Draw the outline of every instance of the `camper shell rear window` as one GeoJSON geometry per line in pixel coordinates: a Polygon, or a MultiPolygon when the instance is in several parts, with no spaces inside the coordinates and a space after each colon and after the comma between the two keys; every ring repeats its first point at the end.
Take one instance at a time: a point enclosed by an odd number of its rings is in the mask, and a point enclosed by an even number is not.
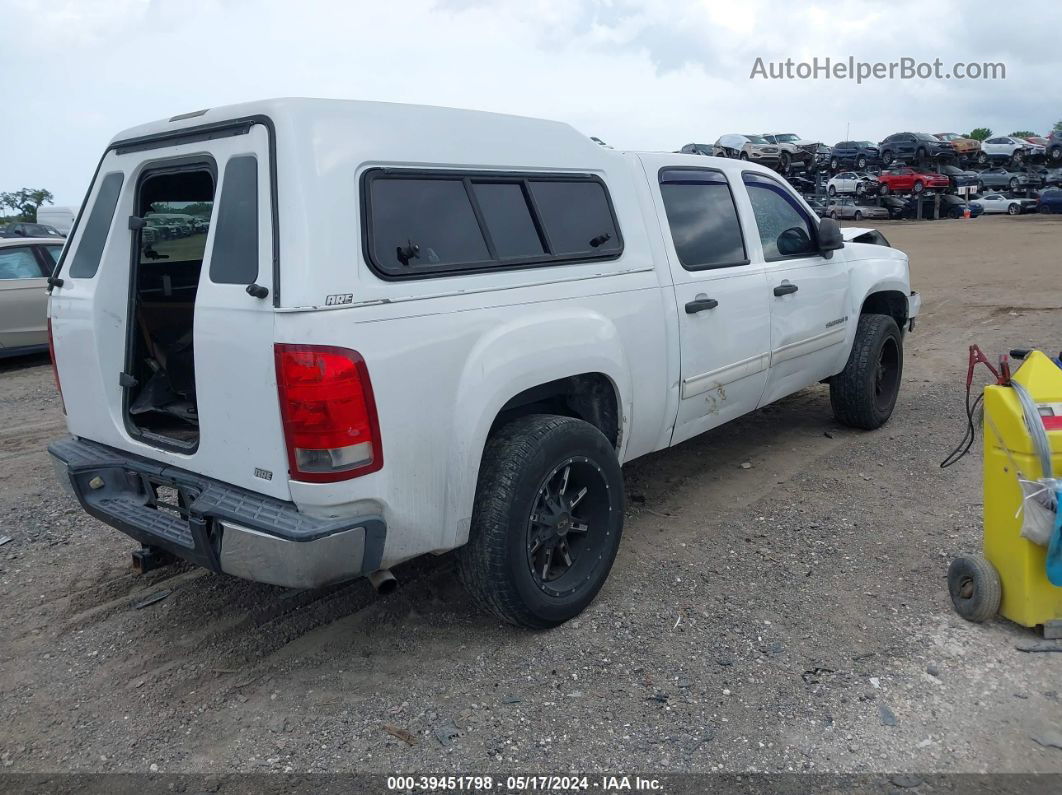
{"type": "Polygon", "coordinates": [[[594,175],[389,169],[380,168],[367,171],[362,180],[363,241],[366,258],[375,272],[384,279],[427,278],[471,271],[486,271],[619,258],[624,246],[608,191],[603,181],[594,175]]]}

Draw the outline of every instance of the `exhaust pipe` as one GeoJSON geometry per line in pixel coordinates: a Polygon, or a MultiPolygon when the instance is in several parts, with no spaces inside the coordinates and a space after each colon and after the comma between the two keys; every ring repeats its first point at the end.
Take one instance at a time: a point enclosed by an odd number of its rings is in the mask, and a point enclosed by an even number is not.
{"type": "Polygon", "coordinates": [[[383,569],[372,572],[368,576],[368,580],[378,595],[387,595],[394,592],[398,586],[398,581],[389,569],[383,569]]]}

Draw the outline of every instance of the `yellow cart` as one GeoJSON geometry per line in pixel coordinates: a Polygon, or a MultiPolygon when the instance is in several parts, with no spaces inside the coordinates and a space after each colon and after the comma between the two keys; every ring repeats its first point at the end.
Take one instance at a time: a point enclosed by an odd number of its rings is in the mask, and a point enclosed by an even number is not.
{"type": "MultiPolygon", "coordinates": [[[[1047,578],[1045,565],[1048,548],[1021,536],[1026,495],[1020,480],[1037,481],[1052,474],[1047,472],[1025,419],[1022,403],[1014,386],[990,385],[984,390],[984,523],[983,556],[960,557],[953,561],[948,572],[949,591],[956,611],[966,619],[980,622],[998,613],[1025,627],[1042,626],[1046,638],[1062,637],[1062,587],[1054,586],[1047,578]]],[[[1062,479],[1062,368],[1040,351],[1032,351],[1010,379],[1024,387],[1034,403],[1045,429],[1053,478],[1062,479]]]]}

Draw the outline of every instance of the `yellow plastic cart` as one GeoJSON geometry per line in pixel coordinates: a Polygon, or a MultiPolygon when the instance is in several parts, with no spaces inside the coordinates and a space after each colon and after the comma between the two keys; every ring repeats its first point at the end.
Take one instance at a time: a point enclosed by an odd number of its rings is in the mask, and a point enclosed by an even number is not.
{"type": "MultiPolygon", "coordinates": [[[[1024,417],[1023,408],[1014,387],[993,384],[984,390],[984,521],[983,556],[960,557],[953,561],[948,572],[949,589],[956,611],[967,620],[982,621],[998,613],[1025,627],[1042,626],[1046,638],[1062,637],[1062,588],[1051,584],[1045,570],[1047,548],[1021,536],[1024,493],[1019,479],[1034,481],[1044,477],[1044,469],[1024,417]]],[[[1011,381],[1020,383],[1033,398],[1047,433],[1054,478],[1062,478],[1062,368],[1040,351],[1032,351],[1014,373],[1011,381]]]]}

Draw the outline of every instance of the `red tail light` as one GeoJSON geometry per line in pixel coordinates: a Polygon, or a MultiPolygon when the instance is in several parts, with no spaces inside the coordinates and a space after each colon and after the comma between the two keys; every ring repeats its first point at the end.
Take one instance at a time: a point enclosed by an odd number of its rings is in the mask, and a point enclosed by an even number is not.
{"type": "Polygon", "coordinates": [[[47,334],[49,353],[51,363],[56,387],[60,397],[62,410],[66,415],[65,402],[63,395],[57,367],[53,337],[51,317],[47,319],[47,334]]]}
{"type": "Polygon", "coordinates": [[[284,344],[275,344],[275,351],[278,392],[292,479],[313,482],[336,482],[377,471],[384,465],[378,419],[369,374],[363,358],[355,351],[338,347],[284,344]]]}

